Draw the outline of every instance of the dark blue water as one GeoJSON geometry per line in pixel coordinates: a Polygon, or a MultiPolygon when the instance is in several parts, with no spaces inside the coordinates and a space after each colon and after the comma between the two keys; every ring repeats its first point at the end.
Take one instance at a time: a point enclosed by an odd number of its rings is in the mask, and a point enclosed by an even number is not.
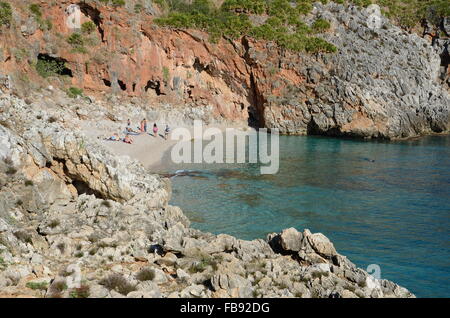
{"type": "Polygon", "coordinates": [[[419,297],[450,297],[450,136],[430,136],[419,139],[397,142],[380,142],[313,137],[280,137],[280,169],[277,175],[261,175],[258,164],[212,165],[187,164],[182,165],[168,164],[164,170],[190,169],[198,171],[189,176],[172,178],[173,194],[171,204],[180,206],[191,220],[194,228],[214,233],[227,233],[243,239],[264,238],[268,232],[277,232],[290,226],[300,230],[307,228],[314,232],[321,232],[331,239],[340,254],[345,255],[358,266],[365,269],[370,264],[378,264],[381,268],[381,277],[395,282],[407,288],[419,297]]]}

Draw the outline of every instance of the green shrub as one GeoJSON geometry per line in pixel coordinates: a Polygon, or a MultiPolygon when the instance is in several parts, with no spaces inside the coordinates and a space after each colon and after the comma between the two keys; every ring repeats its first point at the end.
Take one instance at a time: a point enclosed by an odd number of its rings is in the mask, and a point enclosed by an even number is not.
{"type": "Polygon", "coordinates": [[[67,38],[67,42],[73,46],[83,46],[84,44],[84,40],[81,34],[79,33],[73,33],[67,38]]]}
{"type": "Polygon", "coordinates": [[[332,44],[328,42],[321,38],[315,37],[311,37],[313,38],[307,38],[306,44],[305,47],[306,52],[313,53],[321,53],[319,52],[326,53],[333,53],[337,52],[337,48],[332,44]]]}
{"type": "Polygon", "coordinates": [[[51,30],[53,26],[51,20],[47,19],[44,20],[43,17],[39,4],[30,4],[29,7],[29,9],[31,13],[34,17],[39,26],[40,29],[44,31],[47,30],[51,30]]]}
{"type": "Polygon", "coordinates": [[[112,0],[112,6],[115,7],[124,6],[126,4],[125,0],[112,0]]]}
{"type": "Polygon", "coordinates": [[[107,5],[110,4],[114,7],[124,6],[126,4],[125,0],[98,0],[102,3],[107,5]]]}
{"type": "Polygon", "coordinates": [[[62,72],[65,67],[65,63],[61,61],[51,60],[39,59],[36,64],[35,68],[39,75],[44,78],[55,76],[62,73],[62,72]]]}
{"type": "Polygon", "coordinates": [[[84,46],[85,42],[85,40],[83,37],[80,33],[76,32],[77,33],[73,33],[67,38],[67,42],[73,47],[72,52],[85,54],[86,52],[87,54],[87,50],[84,46]]]}
{"type": "MultiPolygon", "coordinates": [[[[209,0],[196,0],[190,5],[181,0],[175,1],[161,1],[157,3],[169,10],[168,15],[154,20],[158,25],[179,28],[196,28],[208,32],[210,41],[215,43],[222,37],[237,39],[242,36],[249,35],[257,39],[274,41],[279,45],[288,49],[297,51],[312,50],[311,45],[307,43],[307,35],[312,30],[301,20],[300,16],[309,12],[312,7],[312,0],[296,0],[296,6],[292,6],[290,0],[226,0],[219,9],[215,9],[209,0]],[[270,16],[262,26],[253,26],[247,14],[266,14],[270,16]]],[[[323,52],[332,50],[331,45],[325,48],[320,48],[323,52]]]]}
{"type": "Polygon", "coordinates": [[[12,9],[10,4],[6,2],[0,2],[0,26],[4,25],[8,26],[11,24],[12,16],[12,9]]]}
{"type": "Polygon", "coordinates": [[[44,21],[40,23],[40,29],[43,30],[51,30],[53,28],[53,24],[52,24],[51,20],[48,19],[44,20],[44,21]]]}
{"type": "Polygon", "coordinates": [[[313,24],[312,25],[312,29],[317,32],[323,32],[329,29],[330,27],[330,23],[326,20],[320,18],[316,20],[315,20],[313,24]]]}
{"type": "Polygon", "coordinates": [[[135,4],[134,8],[134,12],[137,14],[141,13],[141,12],[143,9],[143,5],[139,3],[135,4]]]}
{"type": "Polygon", "coordinates": [[[19,49],[15,49],[13,50],[14,54],[14,59],[15,57],[16,61],[20,63],[21,62],[27,58],[28,58],[29,55],[27,50],[25,48],[21,48],[19,49]]]}
{"type": "Polygon", "coordinates": [[[47,282],[28,282],[27,284],[26,282],[26,287],[35,290],[47,290],[48,284],[47,282]]]}
{"type": "Polygon", "coordinates": [[[86,34],[90,34],[91,33],[96,29],[96,25],[91,21],[87,21],[81,25],[81,29],[82,33],[86,34]]]}
{"type": "Polygon", "coordinates": [[[163,74],[163,78],[166,83],[168,82],[170,78],[170,74],[169,70],[165,65],[162,70],[163,74]]]}
{"type": "Polygon", "coordinates": [[[221,9],[224,11],[240,12],[258,14],[262,14],[266,12],[267,6],[267,2],[263,0],[226,0],[222,5],[221,9]]]}
{"type": "Polygon", "coordinates": [[[7,266],[7,264],[1,256],[0,259],[0,270],[2,270],[6,268],[7,266]]]}
{"type": "Polygon", "coordinates": [[[30,4],[29,7],[30,12],[37,18],[41,18],[42,16],[42,14],[40,10],[40,6],[37,4],[30,4]]]}
{"type": "Polygon", "coordinates": [[[70,87],[67,91],[67,95],[71,98],[76,98],[83,95],[83,90],[75,87],[70,87]]]}

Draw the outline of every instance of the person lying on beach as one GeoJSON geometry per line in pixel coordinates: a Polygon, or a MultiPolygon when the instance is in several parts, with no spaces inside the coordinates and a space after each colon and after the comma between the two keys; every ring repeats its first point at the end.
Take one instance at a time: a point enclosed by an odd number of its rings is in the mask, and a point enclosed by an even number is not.
{"type": "Polygon", "coordinates": [[[113,136],[110,137],[105,140],[114,141],[120,141],[119,135],[116,133],[114,133],[113,136]]]}
{"type": "Polygon", "coordinates": [[[128,135],[127,134],[123,140],[123,142],[130,144],[134,143],[133,142],[132,138],[128,135]]]}
{"type": "Polygon", "coordinates": [[[133,130],[131,126],[131,122],[129,118],[128,120],[126,129],[126,133],[127,132],[137,133],[137,131],[133,130]]]}

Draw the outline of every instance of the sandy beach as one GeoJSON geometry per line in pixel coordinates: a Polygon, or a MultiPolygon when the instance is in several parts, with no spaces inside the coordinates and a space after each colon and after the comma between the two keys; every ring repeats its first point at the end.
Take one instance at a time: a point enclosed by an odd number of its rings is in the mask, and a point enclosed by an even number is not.
{"type": "MultiPolygon", "coordinates": [[[[147,133],[134,133],[129,135],[133,139],[133,144],[128,144],[121,141],[111,141],[103,139],[110,137],[115,132],[119,133],[119,137],[122,138],[125,136],[125,132],[126,123],[122,123],[123,129],[113,126],[117,129],[111,129],[111,123],[105,124],[95,124],[89,121],[82,122],[82,128],[87,137],[99,139],[104,146],[115,154],[120,155],[128,156],[141,162],[145,168],[151,170],[162,165],[162,161],[165,153],[171,149],[180,140],[172,140],[172,133],[175,128],[184,128],[188,129],[193,137],[194,126],[169,126],[171,131],[167,139],[164,139],[164,130],[165,126],[157,124],[159,128],[157,136],[153,136],[152,125],[149,125],[147,133]]],[[[223,132],[228,128],[238,129],[245,131],[249,129],[248,127],[238,126],[227,126],[223,125],[207,125],[203,126],[203,139],[215,134],[205,134],[205,130],[209,128],[216,128],[223,132]]]]}

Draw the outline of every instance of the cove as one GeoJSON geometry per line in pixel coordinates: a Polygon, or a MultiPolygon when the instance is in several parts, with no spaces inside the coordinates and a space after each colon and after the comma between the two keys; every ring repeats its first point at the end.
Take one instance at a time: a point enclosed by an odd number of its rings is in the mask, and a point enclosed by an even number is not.
{"type": "Polygon", "coordinates": [[[446,297],[450,292],[450,273],[449,269],[450,247],[450,136],[429,136],[417,139],[396,142],[352,140],[309,136],[305,137],[280,136],[280,173],[273,175],[261,175],[258,164],[172,164],[167,157],[159,171],[172,172],[183,170],[182,176],[172,178],[173,194],[171,204],[180,206],[191,221],[193,227],[216,234],[225,233],[244,239],[264,238],[269,233],[292,227],[302,230],[308,228],[314,232],[321,232],[333,242],[338,252],[346,256],[359,267],[366,269],[371,264],[379,264],[382,278],[392,280],[409,289],[419,297],[446,297]]]}

